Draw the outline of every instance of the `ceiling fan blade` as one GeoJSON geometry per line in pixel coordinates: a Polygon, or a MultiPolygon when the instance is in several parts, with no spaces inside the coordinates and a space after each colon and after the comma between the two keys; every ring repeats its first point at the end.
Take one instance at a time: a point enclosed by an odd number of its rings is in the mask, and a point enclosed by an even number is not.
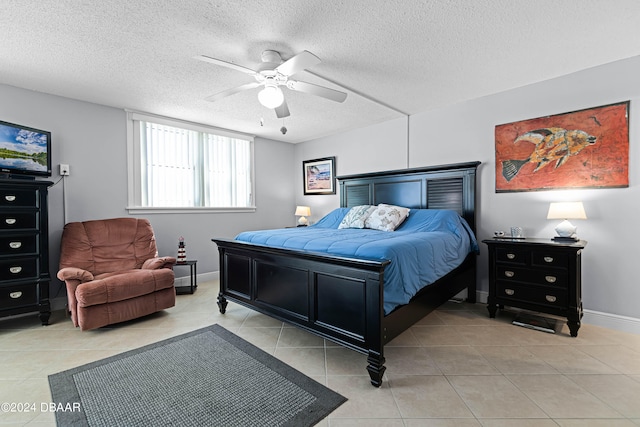
{"type": "Polygon", "coordinates": [[[296,74],[296,73],[311,67],[321,62],[319,58],[313,54],[305,50],[289,59],[274,69],[277,71],[286,76],[290,76],[296,74]]]}
{"type": "Polygon", "coordinates": [[[282,118],[290,116],[290,113],[285,99],[282,104],[274,109],[276,113],[277,118],[282,118]]]}
{"type": "Polygon", "coordinates": [[[240,86],[223,91],[207,97],[204,99],[207,101],[214,102],[226,97],[242,91],[252,89],[260,86],[261,84],[257,82],[252,82],[240,86]]]}
{"type": "Polygon", "coordinates": [[[194,57],[194,58],[202,61],[211,63],[229,68],[252,75],[256,74],[256,71],[236,64],[224,61],[204,55],[199,55],[194,57]]]}
{"type": "Polygon", "coordinates": [[[295,81],[289,80],[287,83],[287,87],[292,90],[303,92],[315,95],[337,102],[343,102],[347,97],[347,93],[328,88],[321,86],[309,83],[300,81],[295,81]]]}

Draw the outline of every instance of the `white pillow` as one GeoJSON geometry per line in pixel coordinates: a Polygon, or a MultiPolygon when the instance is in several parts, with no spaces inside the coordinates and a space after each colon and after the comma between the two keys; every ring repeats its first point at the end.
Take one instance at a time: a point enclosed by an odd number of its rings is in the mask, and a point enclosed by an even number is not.
{"type": "Polygon", "coordinates": [[[350,228],[365,228],[365,221],[369,216],[376,208],[376,206],[368,205],[358,205],[360,206],[355,206],[350,209],[341,222],[338,227],[339,229],[350,228]]]}
{"type": "Polygon", "coordinates": [[[379,204],[376,208],[365,221],[365,227],[382,231],[393,231],[408,217],[410,209],[408,208],[385,204],[379,204]]]}

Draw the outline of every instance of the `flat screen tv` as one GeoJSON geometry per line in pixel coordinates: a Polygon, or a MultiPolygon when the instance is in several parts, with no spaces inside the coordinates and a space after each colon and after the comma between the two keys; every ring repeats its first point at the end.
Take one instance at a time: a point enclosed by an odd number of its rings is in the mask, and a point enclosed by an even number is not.
{"type": "Polygon", "coordinates": [[[2,121],[0,121],[0,175],[12,177],[48,177],[52,175],[51,164],[51,133],[47,131],[32,128],[2,121]]]}

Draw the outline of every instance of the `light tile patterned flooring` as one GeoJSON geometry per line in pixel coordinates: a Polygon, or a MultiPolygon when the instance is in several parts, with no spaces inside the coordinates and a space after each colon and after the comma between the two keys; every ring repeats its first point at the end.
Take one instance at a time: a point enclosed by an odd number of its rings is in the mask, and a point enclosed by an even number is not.
{"type": "Polygon", "coordinates": [[[446,303],[385,347],[387,369],[383,387],[372,387],[365,369],[366,356],[330,343],[312,335],[231,303],[224,316],[216,308],[217,282],[200,283],[195,295],[177,295],[177,305],[169,310],[117,326],[86,332],[75,329],[62,311],[54,312],[51,326],[41,327],[36,315],[0,319],[0,402],[36,403],[36,412],[0,413],[0,424],[38,426],[55,425],[53,413],[41,411],[41,403],[51,401],[47,379],[48,375],[211,324],[218,323],[311,377],[346,396],[349,400],[318,425],[323,426],[439,426],[482,426],[493,427],[516,426],[640,426],[640,336],[583,324],[577,338],[570,338],[566,324],[559,334],[548,334],[511,325],[513,313],[501,312],[497,319],[489,319],[484,305],[446,303]]]}

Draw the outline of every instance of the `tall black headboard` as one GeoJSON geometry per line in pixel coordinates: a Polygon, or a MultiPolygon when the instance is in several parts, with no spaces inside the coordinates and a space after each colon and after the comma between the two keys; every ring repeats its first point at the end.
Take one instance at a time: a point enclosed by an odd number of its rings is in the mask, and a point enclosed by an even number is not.
{"type": "Polygon", "coordinates": [[[386,203],[416,209],[447,209],[456,211],[465,219],[472,229],[476,232],[475,203],[476,181],[476,171],[481,162],[472,162],[379,172],[337,177],[340,187],[340,207],[350,207],[360,205],[386,203]]]}

